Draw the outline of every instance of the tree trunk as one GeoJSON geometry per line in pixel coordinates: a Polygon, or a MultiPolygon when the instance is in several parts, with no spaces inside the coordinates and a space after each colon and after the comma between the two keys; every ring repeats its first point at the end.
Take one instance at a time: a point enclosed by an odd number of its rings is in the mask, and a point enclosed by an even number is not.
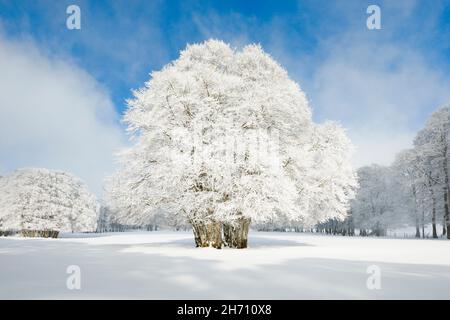
{"type": "Polygon", "coordinates": [[[431,186],[430,185],[430,189],[432,197],[432,237],[434,238],[438,238],[437,234],[436,225],[436,202],[433,190],[431,186]]]}
{"type": "Polygon", "coordinates": [[[445,217],[444,218],[443,224],[442,235],[445,236],[447,231],[445,217]]]}
{"type": "MultiPolygon", "coordinates": [[[[444,217],[445,223],[447,227],[447,231],[450,227],[449,210],[448,202],[449,194],[449,190],[448,188],[446,194],[445,192],[444,201],[445,201],[444,204],[445,213],[444,217]]],[[[447,239],[450,239],[450,234],[448,231],[447,234],[447,239]]]]}
{"type": "Polygon", "coordinates": [[[240,218],[232,224],[226,222],[223,226],[224,236],[224,241],[225,245],[229,247],[238,249],[247,248],[249,227],[252,219],[244,218],[240,218]]]}
{"type": "Polygon", "coordinates": [[[196,247],[212,247],[217,249],[221,249],[222,245],[222,228],[220,223],[215,221],[207,221],[205,222],[191,222],[195,239],[196,247]]]}
{"type": "Polygon", "coordinates": [[[416,222],[416,232],[415,236],[416,238],[420,238],[420,228],[418,222],[416,222]]]}
{"type": "Polygon", "coordinates": [[[433,238],[437,239],[436,222],[436,208],[433,203],[433,206],[431,220],[431,224],[433,227],[433,238]]]}
{"type": "Polygon", "coordinates": [[[420,232],[420,226],[419,219],[416,214],[416,222],[415,220],[416,228],[416,233],[415,237],[418,238],[420,238],[421,237],[420,232]]]}
{"type": "MultiPolygon", "coordinates": [[[[450,224],[449,207],[448,201],[450,200],[450,188],[449,184],[448,163],[448,151],[447,142],[446,140],[444,151],[444,184],[445,182],[444,191],[444,218],[445,222],[444,225],[446,225],[448,230],[450,228],[450,224]]],[[[450,239],[450,234],[448,231],[447,234],[447,239],[450,239]]]]}
{"type": "Polygon", "coordinates": [[[420,234],[419,219],[417,207],[418,207],[417,194],[416,188],[414,184],[412,187],[412,191],[414,199],[414,214],[415,220],[416,232],[415,236],[416,238],[420,238],[420,234]]]}
{"type": "Polygon", "coordinates": [[[34,237],[53,238],[57,238],[59,234],[59,231],[51,230],[25,230],[25,229],[21,231],[22,236],[25,237],[34,237]]]}

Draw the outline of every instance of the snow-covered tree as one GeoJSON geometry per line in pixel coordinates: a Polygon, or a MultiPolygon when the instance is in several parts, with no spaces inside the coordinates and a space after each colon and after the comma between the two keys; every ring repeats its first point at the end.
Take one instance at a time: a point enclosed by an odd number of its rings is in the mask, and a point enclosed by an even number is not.
{"type": "MultiPolygon", "coordinates": [[[[406,225],[414,225],[416,229],[416,237],[420,238],[420,228],[421,216],[419,208],[424,195],[428,189],[423,179],[423,175],[420,168],[421,164],[419,155],[416,149],[402,150],[397,156],[392,166],[396,192],[391,195],[397,200],[395,203],[397,214],[402,216],[406,225]]],[[[422,227],[424,222],[423,220],[424,216],[422,214],[422,227]]]]}
{"type": "MultiPolygon", "coordinates": [[[[417,155],[414,168],[421,179],[418,180],[419,200],[419,208],[422,213],[422,233],[424,237],[424,229],[425,221],[429,217],[431,218],[432,230],[432,234],[433,238],[438,238],[436,226],[438,213],[444,210],[444,201],[445,201],[443,193],[446,189],[443,185],[443,181],[441,173],[442,166],[438,165],[439,162],[436,162],[436,158],[433,151],[425,145],[417,145],[417,138],[416,141],[415,151],[417,155]]],[[[444,217],[443,211],[441,216],[444,217]]]]}
{"type": "Polygon", "coordinates": [[[0,230],[21,230],[24,235],[57,236],[58,231],[94,231],[97,223],[97,203],[95,198],[81,181],[69,173],[38,168],[25,168],[16,171],[0,180],[0,230]]]}
{"type": "Polygon", "coordinates": [[[135,92],[124,118],[137,144],[121,154],[122,168],[108,182],[108,198],[123,221],[144,224],[158,211],[181,217],[192,225],[197,245],[221,247],[222,224],[224,229],[225,243],[233,247],[246,247],[248,228],[251,221],[259,223],[276,219],[299,220],[308,225],[329,217],[344,216],[356,182],[349,164],[350,144],[343,131],[338,125],[330,123],[319,126],[312,123],[310,110],[304,94],[296,83],[290,79],[286,71],[257,45],[250,45],[239,51],[216,39],[200,44],[190,45],[181,53],[179,58],[158,72],[153,72],[145,87],[135,92]]]}
{"type": "Polygon", "coordinates": [[[359,227],[372,229],[379,225],[383,228],[400,224],[408,224],[416,226],[416,237],[420,237],[420,227],[422,231],[422,236],[425,237],[425,225],[431,221],[433,239],[438,237],[437,226],[438,222],[443,220],[443,234],[445,234],[448,221],[449,203],[449,148],[450,106],[446,106],[433,113],[427,121],[424,129],[420,130],[414,140],[414,148],[400,152],[391,166],[386,168],[377,166],[363,168],[359,170],[361,187],[351,208],[355,218],[355,224],[359,227]]]}
{"type": "Polygon", "coordinates": [[[359,188],[355,198],[352,202],[351,211],[355,226],[361,229],[362,234],[369,233],[379,236],[385,235],[387,229],[395,218],[394,213],[394,199],[392,195],[393,190],[392,185],[392,173],[391,168],[377,165],[371,165],[358,169],[359,188]]]}
{"type": "Polygon", "coordinates": [[[356,176],[351,165],[351,159],[353,152],[353,147],[343,128],[336,123],[331,122],[327,122],[323,124],[315,125],[310,140],[308,154],[312,155],[311,162],[308,166],[309,171],[307,176],[310,180],[307,183],[308,187],[302,201],[309,201],[310,205],[308,218],[312,218],[307,225],[311,226],[318,222],[323,222],[329,219],[335,219],[342,220],[347,216],[349,200],[354,198],[354,193],[357,187],[356,176]]]}
{"type": "MultiPolygon", "coordinates": [[[[445,106],[434,112],[427,121],[425,127],[417,135],[414,141],[414,145],[420,152],[426,156],[426,164],[430,182],[433,186],[430,185],[431,190],[439,187],[438,193],[442,195],[444,206],[443,225],[444,229],[442,233],[446,234],[446,230],[450,226],[449,213],[450,187],[449,177],[450,155],[449,156],[450,140],[449,134],[450,128],[450,106],[445,106]]],[[[450,239],[450,234],[447,233],[447,238],[450,239]]]]}

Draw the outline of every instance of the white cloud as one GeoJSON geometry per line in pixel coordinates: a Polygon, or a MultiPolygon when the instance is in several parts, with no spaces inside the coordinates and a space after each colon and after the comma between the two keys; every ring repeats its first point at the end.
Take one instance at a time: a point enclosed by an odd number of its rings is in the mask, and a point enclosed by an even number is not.
{"type": "Polygon", "coordinates": [[[411,146],[414,135],[424,124],[427,117],[432,111],[450,100],[450,79],[438,69],[432,67],[419,52],[406,45],[376,41],[371,41],[367,38],[350,36],[325,44],[323,50],[330,53],[316,70],[312,87],[313,105],[321,117],[341,121],[349,130],[349,135],[357,148],[354,164],[358,166],[374,163],[389,164],[400,150],[411,146]]]}
{"type": "Polygon", "coordinates": [[[383,131],[372,131],[359,128],[355,130],[349,129],[348,133],[356,149],[355,154],[353,158],[353,162],[356,168],[366,165],[375,164],[390,165],[394,159],[396,154],[401,150],[412,147],[412,142],[416,132],[400,131],[395,133],[383,131]]]}
{"type": "Polygon", "coordinates": [[[106,91],[86,72],[74,65],[55,58],[50,58],[41,53],[37,45],[30,41],[13,41],[0,35],[0,167],[4,173],[20,167],[29,166],[66,170],[75,174],[85,181],[94,193],[100,194],[104,176],[113,170],[113,153],[126,142],[118,121],[118,116],[106,91]]]}

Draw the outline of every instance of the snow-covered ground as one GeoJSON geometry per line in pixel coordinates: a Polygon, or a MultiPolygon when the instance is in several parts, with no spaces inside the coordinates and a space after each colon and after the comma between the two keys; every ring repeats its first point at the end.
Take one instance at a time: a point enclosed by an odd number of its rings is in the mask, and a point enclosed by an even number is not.
{"type": "Polygon", "coordinates": [[[159,232],[134,232],[86,235],[68,234],[59,239],[33,239],[16,237],[0,238],[0,298],[79,299],[117,298],[132,299],[339,299],[399,299],[403,298],[450,299],[450,241],[441,240],[388,239],[349,237],[288,233],[265,233],[253,232],[250,236],[250,248],[245,250],[227,249],[220,250],[194,248],[192,233],[163,231],[159,232]],[[66,269],[72,264],[80,267],[81,290],[68,290],[66,283],[69,276],[66,269]],[[371,290],[367,287],[368,269],[373,270],[380,269],[381,288],[371,290]]]}

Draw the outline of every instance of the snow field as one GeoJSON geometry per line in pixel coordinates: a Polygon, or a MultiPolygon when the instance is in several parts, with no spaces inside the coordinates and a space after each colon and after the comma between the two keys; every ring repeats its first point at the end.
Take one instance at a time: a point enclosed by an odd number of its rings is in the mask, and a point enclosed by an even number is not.
{"type": "Polygon", "coordinates": [[[450,242],[443,240],[386,239],[331,236],[308,234],[251,232],[250,237],[250,248],[241,250],[233,249],[205,249],[195,248],[192,233],[160,231],[99,234],[62,234],[63,238],[57,239],[0,238],[0,298],[65,299],[300,299],[450,299],[450,242]],[[67,268],[72,265],[80,267],[81,290],[69,290],[66,284],[68,277],[67,268]],[[367,282],[370,276],[368,269],[371,265],[380,269],[380,289],[368,289],[367,282]]]}

